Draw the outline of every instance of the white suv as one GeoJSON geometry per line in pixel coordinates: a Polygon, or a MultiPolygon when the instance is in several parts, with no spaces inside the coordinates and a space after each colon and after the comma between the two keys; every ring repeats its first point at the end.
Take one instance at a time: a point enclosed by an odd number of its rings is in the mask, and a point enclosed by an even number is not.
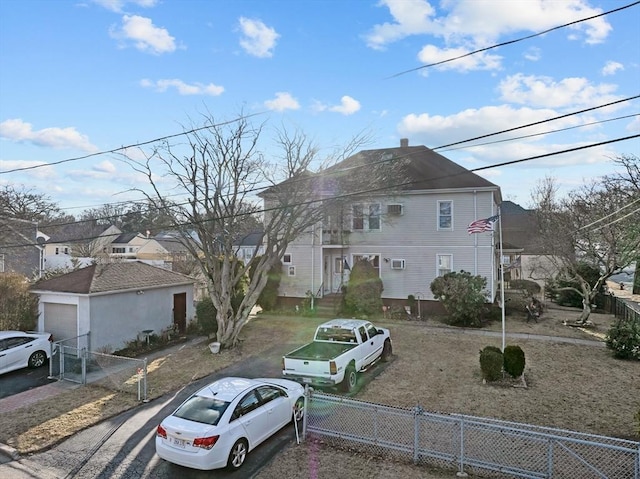
{"type": "Polygon", "coordinates": [[[36,368],[44,365],[50,359],[51,353],[52,334],[48,333],[12,331],[0,331],[0,374],[27,367],[36,368]]]}

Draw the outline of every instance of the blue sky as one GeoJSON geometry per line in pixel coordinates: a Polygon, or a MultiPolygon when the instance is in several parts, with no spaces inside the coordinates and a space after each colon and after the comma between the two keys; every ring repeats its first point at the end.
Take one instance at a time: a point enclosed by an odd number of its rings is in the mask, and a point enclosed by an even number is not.
{"type": "MultiPolygon", "coordinates": [[[[535,33],[631,4],[633,0],[460,0],[304,1],[104,0],[64,1],[6,0],[0,3],[0,184],[20,185],[48,195],[71,215],[107,203],[140,199],[140,194],[128,190],[145,186],[145,180],[110,153],[56,165],[48,164],[178,133],[208,111],[219,121],[235,118],[241,111],[266,124],[264,152],[277,127],[300,128],[327,153],[365,130],[374,139],[363,149],[397,147],[401,138],[432,148],[612,102],[640,94],[640,5],[452,62],[395,76],[399,73],[535,33]]],[[[634,100],[483,140],[487,142],[534,134],[546,134],[469,148],[437,151],[469,169],[580,147],[640,133],[640,100],[634,100]],[[563,132],[548,131],[574,127],[563,132]]],[[[610,159],[621,154],[640,155],[640,139],[634,139],[478,172],[502,188],[503,198],[529,206],[531,191],[545,175],[556,179],[563,192],[615,169],[610,159]]]]}

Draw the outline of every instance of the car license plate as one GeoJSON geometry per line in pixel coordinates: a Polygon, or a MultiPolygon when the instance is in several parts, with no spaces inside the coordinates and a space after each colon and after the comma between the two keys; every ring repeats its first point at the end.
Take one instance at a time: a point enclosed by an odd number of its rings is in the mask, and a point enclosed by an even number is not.
{"type": "Polygon", "coordinates": [[[172,444],[177,447],[184,448],[185,448],[185,442],[187,441],[180,439],[176,438],[172,438],[172,444]]]}
{"type": "Polygon", "coordinates": [[[311,379],[309,378],[303,378],[302,381],[303,383],[307,384],[311,383],[311,379]]]}

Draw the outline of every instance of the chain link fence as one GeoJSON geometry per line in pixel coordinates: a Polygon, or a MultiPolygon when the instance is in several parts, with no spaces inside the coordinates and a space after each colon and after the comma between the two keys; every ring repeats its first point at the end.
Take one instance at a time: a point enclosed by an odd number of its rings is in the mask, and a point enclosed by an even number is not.
{"type": "Polygon", "coordinates": [[[585,479],[591,478],[640,479],[640,443],[616,438],[579,433],[571,431],[455,414],[438,414],[425,411],[418,406],[412,409],[390,407],[312,391],[307,396],[307,410],[303,425],[303,435],[322,436],[325,441],[369,453],[444,468],[455,468],[460,473],[486,474],[489,470],[498,477],[585,479]]]}
{"type": "Polygon", "coordinates": [[[147,401],[147,363],[146,359],[129,358],[89,351],[85,348],[78,348],[59,343],[56,353],[52,355],[51,368],[57,371],[56,376],[61,380],[65,380],[83,384],[91,384],[103,387],[107,389],[131,394],[136,396],[139,401],[147,401]]]}

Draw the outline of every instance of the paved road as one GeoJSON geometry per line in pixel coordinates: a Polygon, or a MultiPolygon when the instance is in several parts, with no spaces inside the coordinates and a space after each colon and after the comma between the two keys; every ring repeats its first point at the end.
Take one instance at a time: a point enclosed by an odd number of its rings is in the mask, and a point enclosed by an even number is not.
{"type": "MultiPolygon", "coordinates": [[[[81,432],[48,451],[0,465],[0,478],[23,479],[95,479],[183,478],[188,479],[233,477],[238,478],[252,477],[281,450],[296,441],[296,432],[293,425],[288,426],[248,455],[246,462],[240,470],[234,473],[223,470],[209,471],[197,471],[171,464],[155,456],[155,432],[157,424],[183,401],[190,394],[209,382],[225,376],[266,377],[281,377],[281,356],[296,346],[290,343],[270,350],[260,357],[248,358],[210,376],[194,382],[171,396],[159,398],[81,432]]],[[[379,374],[387,365],[381,364],[361,375],[358,389],[379,374]]]]}
{"type": "Polygon", "coordinates": [[[0,399],[10,396],[47,384],[52,381],[48,379],[49,369],[48,363],[41,367],[36,369],[25,368],[0,375],[0,399]]]}

